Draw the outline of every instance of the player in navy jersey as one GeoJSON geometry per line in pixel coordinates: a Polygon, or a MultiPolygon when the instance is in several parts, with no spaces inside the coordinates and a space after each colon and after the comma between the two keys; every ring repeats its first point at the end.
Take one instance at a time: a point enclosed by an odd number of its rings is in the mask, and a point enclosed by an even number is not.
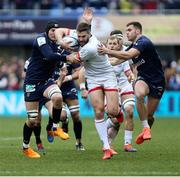
{"type": "Polygon", "coordinates": [[[143,126],[143,130],[136,139],[136,144],[140,144],[144,142],[144,140],[151,140],[151,133],[150,129],[154,121],[154,117],[153,116],[156,109],[163,94],[165,87],[165,79],[164,74],[160,60],[160,58],[152,42],[146,36],[142,35],[142,25],[138,22],[131,22],[127,24],[126,32],[128,40],[132,42],[127,51],[116,51],[110,50],[103,46],[99,46],[98,50],[100,54],[108,54],[116,58],[116,63],[120,63],[126,60],[132,59],[133,63],[137,66],[137,72],[138,72],[136,81],[134,87],[136,98],[136,104],[138,113],[143,126]],[[147,95],[147,102],[145,105],[145,98],[147,95]]]}
{"type": "Polygon", "coordinates": [[[52,100],[53,106],[52,110],[53,124],[53,135],[58,136],[62,139],[68,139],[69,135],[62,130],[59,126],[60,116],[62,108],[62,97],[61,92],[58,86],[51,77],[58,62],[63,66],[63,60],[65,60],[65,56],[63,56],[62,52],[59,47],[56,43],[56,41],[54,33],[55,29],[59,27],[57,22],[52,21],[47,24],[46,28],[46,32],[38,35],[36,39],[34,40],[31,58],[30,62],[27,69],[24,84],[24,95],[27,114],[28,118],[24,125],[23,132],[23,151],[26,156],[32,158],[38,158],[41,156],[31,148],[30,148],[29,144],[32,132],[34,128],[40,125],[39,113],[38,109],[40,100],[43,96],[47,98],[52,100]]]}
{"type": "MultiPolygon", "coordinates": [[[[79,111],[80,105],[79,107],[78,94],[74,81],[74,80],[78,79],[79,73],[80,68],[81,68],[80,64],[72,64],[66,63],[67,70],[67,74],[60,88],[62,92],[63,100],[63,101],[65,104],[64,108],[62,111],[61,117],[62,123],[62,127],[64,131],[64,132],[68,132],[68,126],[66,106],[66,104],[70,112],[73,122],[73,129],[75,134],[76,142],[76,150],[85,150],[83,145],[81,141],[82,135],[82,123],[80,119],[79,111]]],[[[58,69],[56,69],[54,75],[54,79],[56,80],[61,74],[58,69]]],[[[52,124],[50,120],[49,123],[47,127],[48,128],[47,130],[49,131],[52,124]]]]}

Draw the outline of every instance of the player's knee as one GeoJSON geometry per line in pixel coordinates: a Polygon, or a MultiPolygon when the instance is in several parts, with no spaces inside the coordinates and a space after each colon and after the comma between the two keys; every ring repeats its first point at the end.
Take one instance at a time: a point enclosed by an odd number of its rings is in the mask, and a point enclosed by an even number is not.
{"type": "Polygon", "coordinates": [[[28,120],[28,125],[31,125],[29,126],[34,127],[36,124],[37,120],[39,120],[38,115],[39,117],[39,111],[37,110],[29,110],[28,112],[27,110],[28,120]]]}
{"type": "Polygon", "coordinates": [[[125,110],[126,116],[127,117],[131,119],[133,118],[133,116],[134,110],[132,106],[128,106],[128,108],[127,106],[125,110]]]}
{"type": "Polygon", "coordinates": [[[117,108],[115,107],[113,108],[109,110],[108,109],[108,114],[112,116],[112,117],[116,117],[119,113],[119,110],[117,106],[117,108]]]}
{"type": "Polygon", "coordinates": [[[59,107],[57,108],[62,107],[62,95],[60,93],[56,93],[51,97],[52,103],[53,101],[53,106],[57,107],[59,107]]]}
{"type": "Polygon", "coordinates": [[[100,118],[104,117],[104,111],[99,110],[95,110],[95,114],[96,118],[100,118]]]}
{"type": "Polygon", "coordinates": [[[136,94],[136,98],[137,102],[144,103],[144,95],[138,94],[136,94]]]}
{"type": "Polygon", "coordinates": [[[62,97],[60,89],[58,87],[54,87],[50,89],[48,93],[48,98],[52,100],[53,104],[53,105],[57,105],[57,106],[62,103],[62,97]]]}

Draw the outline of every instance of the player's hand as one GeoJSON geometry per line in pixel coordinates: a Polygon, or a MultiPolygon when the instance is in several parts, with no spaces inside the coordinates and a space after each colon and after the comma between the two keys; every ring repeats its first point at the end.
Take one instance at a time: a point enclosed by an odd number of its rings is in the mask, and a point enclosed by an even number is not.
{"type": "Polygon", "coordinates": [[[66,56],[66,61],[72,63],[70,64],[75,64],[80,63],[80,61],[77,57],[77,53],[73,53],[71,54],[66,56]]]}
{"type": "Polygon", "coordinates": [[[108,49],[102,44],[98,45],[98,46],[97,50],[100,55],[108,54],[108,50],[110,49],[108,49]]]}
{"type": "Polygon", "coordinates": [[[80,92],[81,96],[83,99],[87,99],[88,97],[88,91],[85,89],[81,89],[80,92]]]}
{"type": "Polygon", "coordinates": [[[73,51],[74,49],[70,47],[70,45],[72,42],[71,41],[67,42],[66,42],[62,40],[61,41],[59,44],[61,48],[69,51],[73,51]]]}
{"type": "Polygon", "coordinates": [[[83,19],[87,22],[85,23],[91,24],[93,16],[93,10],[90,8],[85,8],[84,12],[83,13],[83,17],[82,15],[83,19]]]}
{"type": "Polygon", "coordinates": [[[129,83],[134,83],[135,79],[135,77],[133,73],[131,73],[130,75],[129,73],[128,79],[129,83]]]}

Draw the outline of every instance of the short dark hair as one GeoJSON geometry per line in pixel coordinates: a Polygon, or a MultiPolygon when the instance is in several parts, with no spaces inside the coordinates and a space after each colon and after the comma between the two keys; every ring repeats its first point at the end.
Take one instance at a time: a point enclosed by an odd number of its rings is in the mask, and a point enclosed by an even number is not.
{"type": "Polygon", "coordinates": [[[142,31],[142,26],[140,22],[132,21],[134,22],[130,22],[125,26],[129,27],[128,26],[132,25],[136,28],[140,30],[141,33],[142,31]]]}
{"type": "Polygon", "coordinates": [[[118,30],[113,30],[112,32],[111,30],[110,36],[116,36],[121,39],[123,38],[123,34],[122,31],[118,30]]]}
{"type": "Polygon", "coordinates": [[[82,32],[85,31],[90,32],[91,28],[92,27],[88,24],[83,22],[81,23],[79,23],[76,28],[76,29],[78,32],[82,32]]]}

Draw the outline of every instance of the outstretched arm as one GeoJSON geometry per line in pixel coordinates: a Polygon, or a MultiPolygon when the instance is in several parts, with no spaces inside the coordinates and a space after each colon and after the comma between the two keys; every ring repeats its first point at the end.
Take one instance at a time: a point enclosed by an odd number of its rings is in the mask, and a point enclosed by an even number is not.
{"type": "Polygon", "coordinates": [[[98,53],[104,55],[102,54],[107,54],[117,58],[121,60],[128,60],[136,57],[140,55],[140,54],[139,50],[138,50],[134,48],[132,48],[127,51],[119,51],[111,50],[102,45],[98,46],[98,53]]]}

